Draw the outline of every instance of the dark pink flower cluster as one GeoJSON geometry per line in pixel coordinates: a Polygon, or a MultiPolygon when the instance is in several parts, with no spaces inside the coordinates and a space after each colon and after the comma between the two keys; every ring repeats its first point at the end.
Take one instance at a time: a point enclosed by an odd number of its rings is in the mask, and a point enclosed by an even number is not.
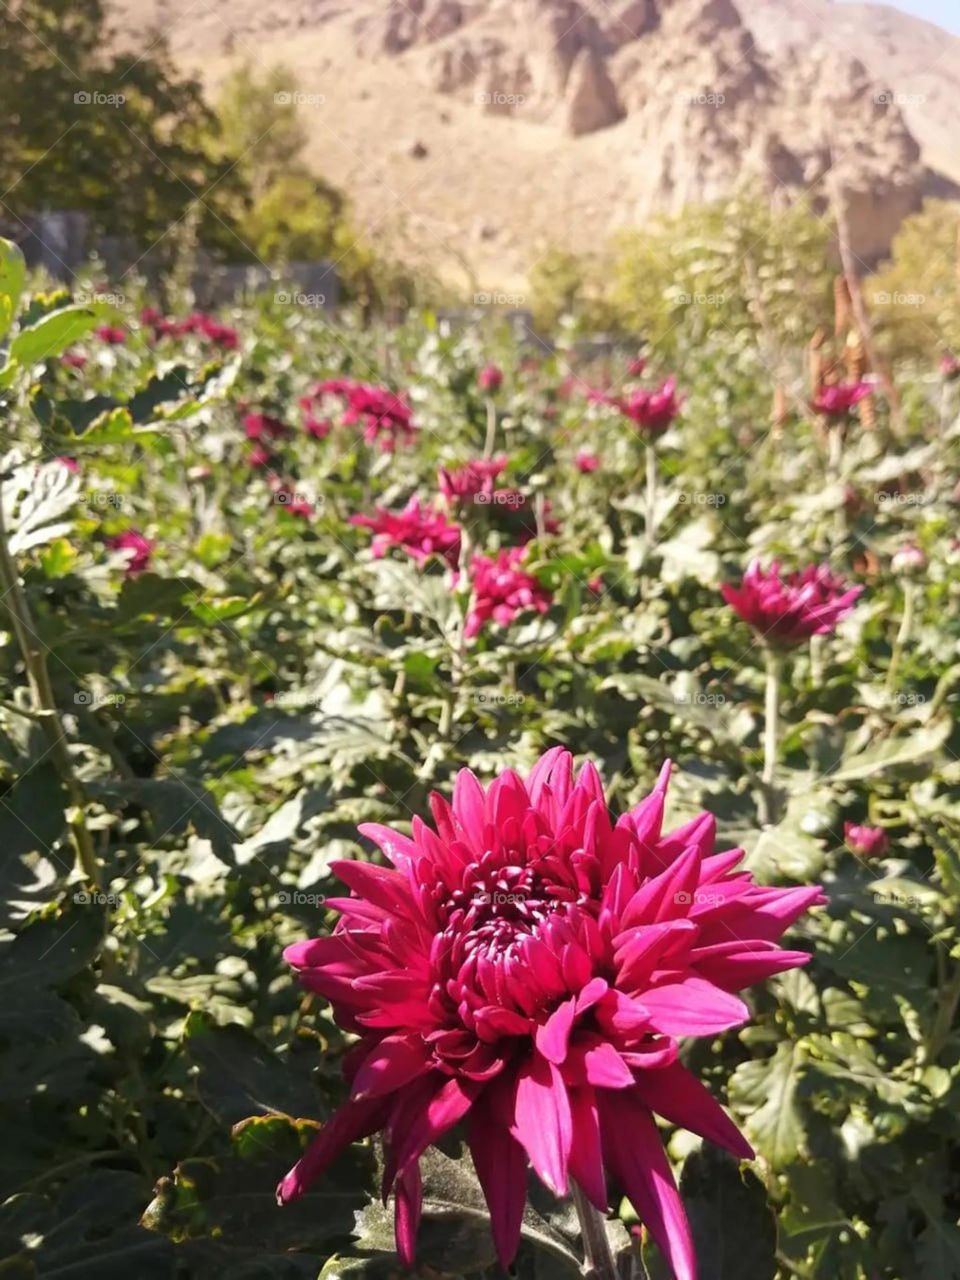
{"type": "Polygon", "coordinates": [[[183,320],[177,320],[163,316],[157,309],[151,307],[141,310],[140,319],[143,325],[152,329],[154,338],[167,337],[178,337],[190,334],[197,336],[225,350],[233,350],[239,346],[239,335],[236,329],[219,321],[216,317],[203,312],[195,312],[183,320]]]}
{"type": "Polygon", "coordinates": [[[443,514],[435,508],[421,506],[419,497],[413,496],[401,512],[393,512],[377,507],[374,516],[355,515],[350,518],[350,524],[371,529],[374,533],[372,546],[374,557],[381,558],[391,546],[402,547],[421,567],[433,555],[439,555],[455,570],[459,561],[461,532],[458,526],[449,522],[443,514]]]}
{"type": "Polygon", "coordinates": [[[798,572],[784,574],[778,561],[774,561],[766,572],[756,559],[750,563],[739,587],[729,584],[720,587],[723,597],[736,613],[756,631],[760,638],[775,646],[789,647],[802,643],[814,635],[830,633],[852,608],[863,589],[857,586],[851,587],[825,565],[812,565],[798,572]]]}
{"type": "Polygon", "coordinates": [[[246,438],[254,441],[277,440],[289,434],[289,428],[281,421],[269,415],[259,412],[246,413],[243,420],[244,430],[246,438]]]}
{"type": "Polygon", "coordinates": [[[147,538],[139,530],[131,529],[106,539],[106,544],[109,549],[127,553],[125,572],[128,577],[135,576],[145,571],[150,565],[152,554],[156,544],[147,538]]]}
{"type": "Polygon", "coordinates": [[[440,467],[438,471],[438,486],[441,494],[452,507],[462,502],[471,502],[479,495],[490,496],[494,491],[494,482],[506,469],[508,460],[504,454],[490,459],[478,459],[454,468],[440,467]]]}
{"type": "Polygon", "coordinates": [[[611,395],[605,392],[592,392],[590,398],[595,401],[606,404],[616,408],[633,423],[643,435],[653,438],[660,436],[669,428],[682,407],[682,398],[677,395],[675,377],[669,377],[658,389],[634,388],[624,395],[611,395]]]}
{"type": "Polygon", "coordinates": [[[600,459],[596,454],[584,449],[580,449],[577,453],[574,460],[576,469],[583,474],[589,474],[595,472],[600,467],[600,459]]]}
{"type": "Polygon", "coordinates": [[[480,554],[472,556],[469,568],[472,590],[471,607],[465,624],[464,635],[469,639],[478,634],[490,619],[502,626],[508,626],[522,611],[531,609],[541,614],[547,612],[552,601],[551,593],[521,567],[526,552],[523,546],[502,550],[492,557],[480,554]]]}
{"type": "Polygon", "coordinates": [[[940,370],[942,377],[946,380],[950,381],[960,378],[960,358],[950,354],[945,354],[942,358],[940,364],[940,370]]]}
{"type": "Polygon", "coordinates": [[[87,358],[86,354],[78,350],[66,352],[61,358],[61,362],[65,367],[79,369],[84,368],[87,362],[87,358]]]}
{"type": "Polygon", "coordinates": [[[379,443],[380,447],[389,452],[395,448],[398,441],[409,443],[413,438],[416,429],[412,420],[412,410],[403,398],[388,389],[346,378],[322,380],[310,392],[314,401],[322,401],[326,396],[336,397],[344,401],[346,406],[342,416],[343,425],[362,424],[365,443],[379,443]]]}
{"type": "Polygon", "coordinates": [[[601,778],[589,762],[575,776],[570,753],[554,747],[525,778],[506,769],[485,789],[469,769],[459,772],[451,801],[431,795],[432,826],[415,816],[410,837],[377,823],[359,829],[381,848],[391,867],[353,860],[331,864],[352,893],[326,902],[341,915],[332,935],[293,944],[283,953],[306,989],[330,1000],[338,1025],[359,1038],[344,1067],[351,1093],[277,1189],[281,1204],[300,1196],[351,1142],[382,1131],[385,1145],[384,1193],[395,1192],[397,1249],[405,1265],[412,1265],[422,1200],[419,1161],[425,1150],[461,1121],[488,1206],[500,1264],[509,1268],[519,1246],[529,1164],[552,1193],[563,1196],[572,1178],[601,1213],[608,1211],[608,1179],[625,1192],[680,1280],[695,1280],[694,1243],[654,1116],[692,1131],[747,1160],[753,1151],[711,1093],[678,1059],[681,1039],[714,1036],[749,1020],[739,990],[808,962],[808,954],[779,948],[781,935],[822,896],[818,887],[780,888],[757,885],[749,872],[735,870],[744,851],[715,852],[715,819],[706,812],[671,833],[662,830],[669,763],[649,797],[614,821],[609,812],[601,778]]]}
{"type": "Polygon", "coordinates": [[[881,856],[887,852],[889,845],[889,840],[885,831],[881,828],[866,825],[856,824],[846,821],[844,825],[844,840],[847,847],[851,852],[864,857],[881,856]]]}
{"type": "Polygon", "coordinates": [[[108,345],[116,346],[125,344],[127,340],[127,331],[120,326],[104,325],[96,328],[94,331],[95,336],[108,345]]]}
{"type": "Polygon", "coordinates": [[[847,418],[861,401],[872,394],[873,388],[871,383],[863,381],[852,383],[839,383],[822,387],[816,394],[811,403],[814,410],[826,417],[838,420],[847,418]]]}

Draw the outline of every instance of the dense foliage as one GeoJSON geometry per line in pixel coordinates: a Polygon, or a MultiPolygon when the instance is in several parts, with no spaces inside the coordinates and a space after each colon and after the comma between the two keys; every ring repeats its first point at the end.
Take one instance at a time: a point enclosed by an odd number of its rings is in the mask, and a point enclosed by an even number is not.
{"type": "MultiPolygon", "coordinates": [[[[296,1204],[278,1209],[273,1186],[345,1094],[340,1070],[349,1042],[323,1002],[298,990],[280,952],[331,925],[332,859],[377,857],[355,829],[361,821],[404,826],[463,764],[485,778],[558,742],[602,768],[616,810],[635,804],[672,757],[670,826],[705,808],[718,815],[718,848],[745,846],[750,871],[765,884],[823,884],[827,902],[804,917],[787,940],[813,962],[751,991],[747,1027],[690,1045],[685,1062],[728,1107],[759,1153],[743,1170],[683,1131],[665,1128],[706,1279],[943,1280],[960,1275],[958,1150],[960,951],[959,548],[956,537],[959,384],[932,370],[904,377],[896,430],[879,393],[870,429],[854,414],[827,439],[793,354],[788,400],[770,428],[771,378],[746,313],[731,313],[732,330],[690,333],[676,346],[677,376],[683,412],[656,442],[654,484],[646,489],[644,443],[616,400],[642,373],[623,356],[591,369],[493,327],[452,332],[427,314],[387,330],[267,300],[215,320],[30,296],[15,254],[0,269],[0,329],[12,331],[0,377],[3,423],[0,825],[3,866],[3,1136],[0,1271],[17,1277],[372,1277],[398,1274],[391,1220],[378,1201],[378,1145],[360,1142],[296,1204]],[[834,635],[813,637],[785,661],[779,763],[771,781],[763,761],[764,650],[720,595],[754,555],[799,567],[822,561],[865,589],[834,635]],[[526,579],[511,605],[478,618],[466,579],[450,576],[469,552],[508,553],[526,579]],[[490,498],[456,507],[452,469],[483,456],[506,458],[490,498]],[[442,529],[457,516],[460,561],[442,529]]],[[[417,1261],[424,1277],[496,1275],[488,1225],[469,1159],[454,1138],[430,1157],[417,1261]]],[[[581,1252],[572,1210],[534,1190],[517,1265],[525,1276],[579,1275],[581,1252]]],[[[609,1228],[627,1275],[666,1276],[653,1244],[631,1248],[627,1202],[609,1228]]]]}

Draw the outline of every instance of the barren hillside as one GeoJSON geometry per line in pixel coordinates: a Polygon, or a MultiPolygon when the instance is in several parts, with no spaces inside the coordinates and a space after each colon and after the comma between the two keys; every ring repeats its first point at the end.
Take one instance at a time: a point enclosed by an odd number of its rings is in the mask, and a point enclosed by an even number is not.
{"type": "Polygon", "coordinates": [[[960,158],[949,154],[949,109],[960,91],[960,40],[880,5],[835,5],[826,0],[687,0],[288,0],[268,8],[251,0],[121,0],[115,14],[123,39],[137,45],[155,30],[165,32],[180,63],[197,71],[213,89],[231,62],[286,63],[296,77],[316,167],[351,194],[364,227],[440,265],[490,285],[517,286],[547,244],[595,249],[617,228],[641,223],[650,213],[721,195],[748,176],[761,181],[774,198],[805,190],[820,196],[829,171],[844,190],[858,253],[867,262],[881,254],[904,215],[960,174],[960,158]]]}

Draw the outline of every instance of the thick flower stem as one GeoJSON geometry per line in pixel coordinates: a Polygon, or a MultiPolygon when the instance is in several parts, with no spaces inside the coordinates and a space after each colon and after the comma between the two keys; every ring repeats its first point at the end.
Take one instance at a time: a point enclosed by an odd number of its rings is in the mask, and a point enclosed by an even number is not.
{"type": "Polygon", "coordinates": [[[652,548],[655,544],[657,531],[656,527],[657,487],[657,460],[656,451],[653,445],[647,443],[646,448],[646,538],[648,547],[652,548]]]}
{"type": "Polygon", "coordinates": [[[3,515],[3,504],[0,498],[0,586],[4,603],[9,614],[19,650],[26,670],[33,711],[41,722],[48,739],[50,755],[69,796],[70,806],[68,821],[80,871],[89,884],[97,886],[96,856],[92,838],[85,821],[86,796],[74,771],[62,723],[53,692],[44,652],[38,640],[27,600],[20,583],[19,574],[8,547],[3,515]]]}
{"type": "Polygon", "coordinates": [[[772,824],[777,820],[779,806],[775,788],[779,737],[779,714],[780,684],[783,662],[781,654],[772,646],[766,646],[765,714],[764,733],[764,757],[762,777],[763,789],[761,801],[761,821],[764,826],[772,824]]]}
{"type": "Polygon", "coordinates": [[[598,1211],[575,1182],[571,1181],[571,1190],[580,1225],[585,1258],[584,1263],[584,1274],[587,1280],[618,1280],[618,1271],[611,1249],[604,1216],[598,1211]]]}

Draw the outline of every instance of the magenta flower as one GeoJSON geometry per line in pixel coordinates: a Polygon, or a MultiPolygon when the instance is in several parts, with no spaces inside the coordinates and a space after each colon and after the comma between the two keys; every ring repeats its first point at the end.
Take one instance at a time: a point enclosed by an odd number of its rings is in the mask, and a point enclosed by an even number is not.
{"type": "Polygon", "coordinates": [[[760,638],[775,646],[789,647],[800,644],[814,635],[831,633],[852,608],[863,588],[851,587],[825,565],[810,566],[799,572],[783,574],[779,562],[774,561],[765,572],[757,560],[752,560],[739,587],[728,584],[720,586],[723,597],[736,613],[756,631],[760,638]]]}
{"type": "Polygon", "coordinates": [[[106,539],[106,545],[109,549],[128,553],[125,569],[126,576],[131,577],[144,572],[149,566],[154,548],[156,544],[147,538],[139,530],[131,529],[106,539]]]}
{"type": "Polygon", "coordinates": [[[670,426],[682,407],[682,399],[676,394],[676,378],[670,377],[657,389],[635,388],[623,396],[612,396],[603,392],[593,392],[590,398],[614,407],[631,420],[642,434],[652,438],[662,435],[670,426]]]}
{"type": "Polygon", "coordinates": [[[477,380],[479,388],[486,394],[494,394],[501,388],[504,376],[502,370],[496,365],[488,362],[479,372],[477,380]]]}
{"type": "Polygon", "coordinates": [[[87,362],[87,358],[86,354],[78,350],[65,352],[61,357],[61,364],[69,368],[80,369],[84,368],[87,362]]]}
{"type": "Polygon", "coordinates": [[[58,455],[53,460],[59,463],[70,472],[74,474],[79,474],[81,469],[77,459],[73,457],[64,455],[58,455]]]}
{"type": "Polygon", "coordinates": [[[815,411],[829,418],[836,419],[843,419],[849,416],[856,405],[872,393],[873,389],[872,384],[864,381],[848,384],[840,383],[822,387],[816,394],[811,404],[815,411]]]}
{"type": "Polygon", "coordinates": [[[246,438],[256,441],[280,438],[287,434],[288,428],[282,421],[262,413],[253,412],[245,415],[243,421],[246,438]]]}
{"type": "Polygon", "coordinates": [[[399,547],[412,556],[421,568],[432,555],[438,555],[447,561],[451,568],[456,568],[459,560],[461,534],[458,526],[449,522],[442,513],[432,508],[421,506],[419,497],[413,496],[402,511],[397,513],[377,507],[375,516],[353,515],[349,523],[371,529],[374,533],[372,548],[375,557],[380,558],[392,547],[399,547]]]}
{"type": "Polygon", "coordinates": [[[951,354],[946,354],[941,358],[940,367],[940,371],[943,378],[949,381],[956,379],[960,376],[960,359],[951,354]]]}
{"type": "Polygon", "coordinates": [[[195,312],[185,320],[175,324],[175,331],[179,334],[194,334],[207,340],[216,345],[229,350],[235,349],[239,344],[239,336],[236,329],[224,324],[211,315],[201,312],[195,312]]]}
{"type": "Polygon", "coordinates": [[[318,419],[308,412],[305,416],[303,425],[305,433],[315,439],[321,440],[326,438],[330,434],[331,428],[331,423],[329,419],[318,419]]]}
{"type": "Polygon", "coordinates": [[[261,469],[270,466],[272,461],[273,456],[268,448],[262,444],[257,443],[246,455],[246,461],[249,466],[256,469],[261,469]]]}
{"type": "Polygon", "coordinates": [[[461,1120],[490,1211],[499,1262],[509,1267],[519,1245],[528,1162],[552,1193],[564,1196],[572,1178],[600,1211],[607,1212],[607,1176],[623,1189],[671,1264],[677,1280],[694,1280],[696,1265],[691,1233],[653,1115],[690,1130],[747,1159],[754,1152],[710,1093],[677,1059],[681,1038],[715,1035],[748,1021],[749,1009],[734,993],[810,960],[805,952],[780,950],[776,942],[807,908],[823,899],[818,887],[774,888],[756,885],[748,872],[734,872],[743,850],[714,853],[715,820],[705,813],[667,835],[661,831],[669,763],[649,797],[612,822],[599,775],[590,762],[574,777],[571,754],[554,747],[524,779],[507,769],[485,790],[469,769],[458,774],[451,804],[435,793],[430,801],[434,827],[414,817],[411,838],[377,823],[360,827],[393,865],[346,861],[331,865],[353,894],[326,902],[342,914],[332,935],[295,944],[283,952],[306,988],[330,1000],[339,1025],[361,1037],[346,1070],[352,1093],[277,1188],[281,1204],[301,1194],[352,1141],[382,1130],[386,1142],[385,1193],[395,1190],[397,1249],[405,1264],[412,1264],[421,1202],[418,1160],[426,1148],[461,1120]]]}
{"type": "Polygon", "coordinates": [[[881,828],[865,825],[856,824],[846,821],[844,825],[844,841],[848,849],[857,855],[865,857],[882,856],[887,852],[889,845],[889,840],[885,831],[881,828]]]}
{"type": "Polygon", "coordinates": [[[378,443],[383,450],[392,453],[398,441],[409,443],[415,434],[411,408],[400,396],[384,388],[355,381],[349,378],[335,378],[318,383],[311,392],[314,399],[321,399],[326,396],[335,396],[345,401],[346,406],[342,419],[344,425],[362,424],[365,443],[378,443]]]}
{"type": "Polygon", "coordinates": [[[105,325],[97,327],[94,331],[95,336],[108,345],[122,345],[126,343],[127,337],[127,333],[125,329],[118,326],[105,325]]]}
{"type": "Polygon", "coordinates": [[[577,452],[574,460],[577,470],[584,474],[594,473],[600,467],[600,460],[597,455],[587,450],[582,449],[577,452]]]}
{"type": "Polygon", "coordinates": [[[490,459],[478,459],[455,468],[439,467],[438,472],[438,487],[444,498],[452,505],[474,500],[478,495],[490,496],[494,491],[494,481],[507,468],[508,460],[504,454],[490,459]]]}
{"type": "Polygon", "coordinates": [[[520,546],[501,551],[493,558],[478,554],[471,559],[470,570],[472,593],[471,606],[464,629],[464,636],[469,639],[478,634],[490,619],[501,626],[509,626],[522,611],[533,610],[541,614],[546,613],[552,602],[552,595],[531,575],[521,567],[525,552],[524,547],[520,546]]]}
{"type": "Polygon", "coordinates": [[[641,377],[645,371],[647,364],[646,358],[639,356],[635,356],[628,360],[626,366],[626,370],[629,377],[641,377]]]}

